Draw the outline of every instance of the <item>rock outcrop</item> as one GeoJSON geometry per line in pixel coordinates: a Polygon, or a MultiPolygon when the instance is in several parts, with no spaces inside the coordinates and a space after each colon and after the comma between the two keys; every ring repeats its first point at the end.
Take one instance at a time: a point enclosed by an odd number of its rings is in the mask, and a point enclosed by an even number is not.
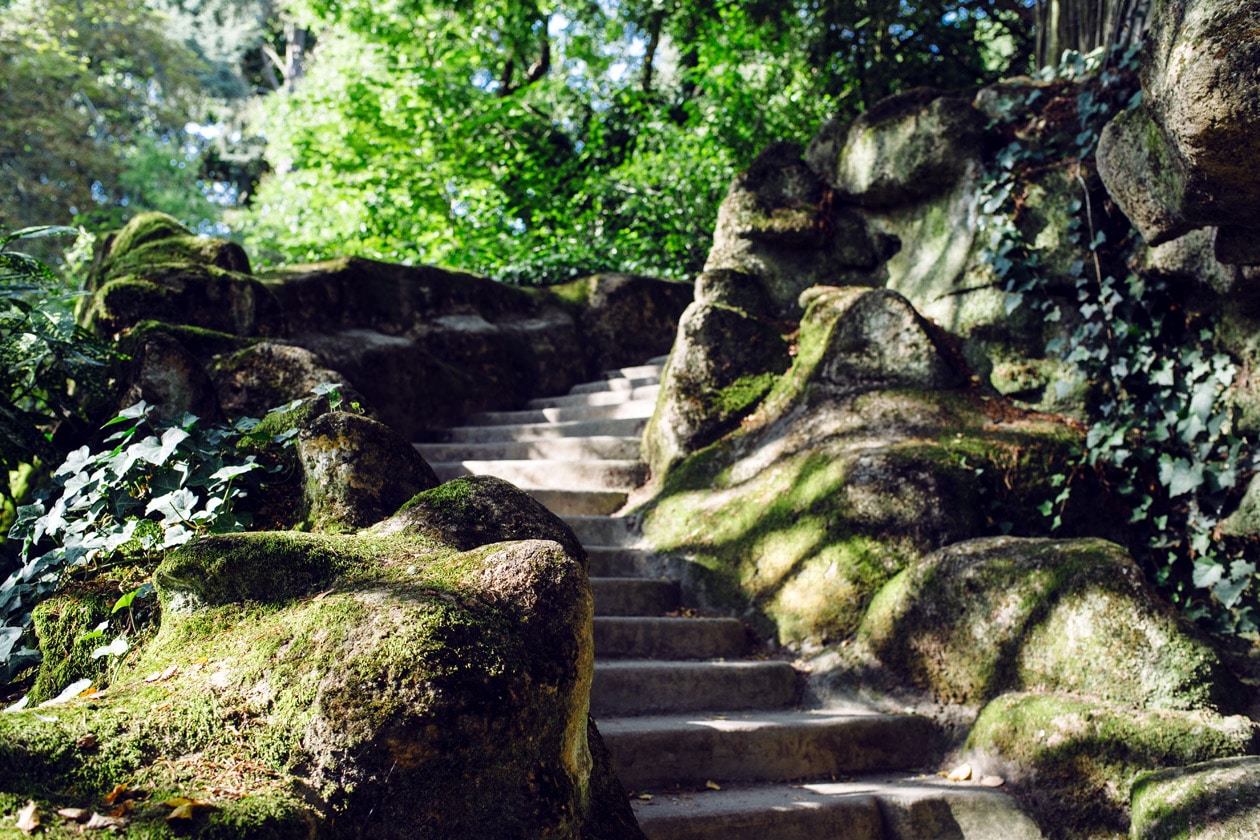
{"type": "Polygon", "coordinates": [[[383,838],[552,837],[642,838],[587,713],[592,672],[591,595],[584,556],[568,528],[505,482],[454,481],[417,495],[399,518],[358,536],[257,533],[205,538],[168,556],[154,575],[163,608],[160,630],[116,667],[108,688],[36,710],[0,714],[0,799],[36,803],[50,837],[76,835],[92,813],[116,812],[110,824],[125,837],[167,832],[176,818],[185,836],[230,838],[374,836],[383,838]],[[82,809],[83,818],[54,816],[64,808],[82,809]]]}
{"type": "MultiPolygon", "coordinates": [[[[509,287],[482,277],[425,266],[409,268],[350,257],[253,276],[247,256],[235,243],[192,236],[168,215],[143,213],[105,241],[93,273],[81,320],[99,334],[124,337],[155,322],[165,337],[152,339],[140,359],[159,352],[172,359],[172,340],[185,345],[180,364],[167,366],[166,379],[187,368],[175,382],[159,380],[141,366],[118,372],[122,391],[143,394],[173,417],[195,407],[205,416],[261,416],[267,409],[305,396],[313,384],[340,383],[346,403],[355,402],[412,440],[476,410],[517,408],[533,397],[562,391],[611,367],[635,363],[666,350],[691,291],[687,285],[632,275],[597,275],[552,290],[509,287]],[[206,394],[205,376],[214,381],[213,395],[206,394]]],[[[98,408],[106,416],[129,401],[98,408]]]]}

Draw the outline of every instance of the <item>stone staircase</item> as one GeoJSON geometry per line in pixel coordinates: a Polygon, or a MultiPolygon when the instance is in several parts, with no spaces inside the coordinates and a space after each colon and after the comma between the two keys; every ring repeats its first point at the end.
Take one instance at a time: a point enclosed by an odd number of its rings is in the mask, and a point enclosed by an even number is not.
{"type": "Polygon", "coordinates": [[[590,706],[642,828],[651,840],[824,840],[1031,840],[1043,835],[1004,792],[974,784],[953,784],[931,774],[940,758],[941,733],[930,719],[910,714],[884,714],[864,706],[808,710],[798,707],[803,677],[790,662],[770,658],[753,646],[743,625],[733,618],[687,616],[678,582],[667,577],[665,562],[639,546],[632,519],[614,516],[645,477],[638,440],[654,407],[663,358],[647,364],[605,374],[604,380],[575,387],[569,395],[532,401],[524,411],[481,413],[445,433],[445,442],[415,445],[443,481],[465,474],[489,474],[511,481],[547,505],[570,525],[588,551],[595,609],[594,636],[596,659],[590,706]]]}

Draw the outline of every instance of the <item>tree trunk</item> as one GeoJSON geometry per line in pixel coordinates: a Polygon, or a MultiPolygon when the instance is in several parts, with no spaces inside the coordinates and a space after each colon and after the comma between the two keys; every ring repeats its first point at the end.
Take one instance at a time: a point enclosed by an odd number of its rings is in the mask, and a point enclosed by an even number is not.
{"type": "Polygon", "coordinates": [[[1142,38],[1148,25],[1152,3],[1148,0],[1038,0],[1036,11],[1036,66],[1058,65],[1064,51],[1071,50],[1086,54],[1099,47],[1112,46],[1128,47],[1142,38]]]}

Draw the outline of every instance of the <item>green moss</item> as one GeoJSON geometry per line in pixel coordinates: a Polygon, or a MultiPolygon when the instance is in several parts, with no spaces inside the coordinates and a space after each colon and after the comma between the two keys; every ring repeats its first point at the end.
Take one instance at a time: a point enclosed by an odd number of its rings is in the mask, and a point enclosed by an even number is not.
{"type": "Polygon", "coordinates": [[[43,658],[34,684],[29,693],[31,702],[38,703],[55,697],[70,684],[80,679],[92,679],[99,688],[104,688],[109,657],[92,658],[91,653],[104,642],[98,637],[87,639],[83,637],[110,617],[112,606],[118,595],[84,593],[79,595],[64,594],[42,601],[32,612],[32,619],[43,658]]]}
{"type": "Polygon", "coordinates": [[[174,306],[177,296],[173,290],[159,286],[150,281],[130,276],[113,279],[105,284],[92,296],[81,319],[85,327],[99,335],[107,335],[119,331],[122,326],[153,318],[164,319],[175,315],[174,306]]]}
{"type": "Polygon", "coordinates": [[[145,212],[135,216],[117,233],[110,246],[109,257],[115,259],[124,256],[140,246],[167,238],[192,236],[190,232],[172,216],[158,212],[145,212]]]}
{"type": "Polygon", "coordinates": [[[1010,779],[1025,794],[1055,838],[1082,838],[1102,831],[1125,832],[1128,827],[1128,802],[1135,781],[1144,771],[1251,753],[1255,745],[1255,724],[1243,717],[1224,718],[1210,713],[1137,710],[1080,697],[1057,694],[1009,694],[987,704],[966,741],[965,751],[996,757],[1019,768],[1020,778],[1010,779]]]}
{"type": "Polygon", "coordinates": [[[165,334],[174,338],[198,359],[207,360],[215,356],[233,353],[258,343],[260,339],[242,337],[219,331],[186,324],[173,324],[155,320],[145,320],[137,323],[120,343],[120,350],[128,355],[134,355],[136,350],[147,336],[154,334],[165,334]]]}
{"type": "Polygon", "coordinates": [[[113,251],[105,268],[106,276],[120,276],[133,273],[142,275],[159,266],[214,266],[219,268],[249,274],[248,258],[239,246],[225,240],[186,235],[168,235],[136,244],[124,253],[113,251]]]}
{"type": "Polygon", "coordinates": [[[743,415],[759,402],[771,389],[777,377],[772,372],[742,376],[730,385],[710,395],[710,401],[716,412],[724,416],[743,415]]]}
{"type": "Polygon", "coordinates": [[[1147,840],[1221,840],[1255,836],[1260,822],[1260,759],[1249,757],[1225,759],[1142,774],[1132,785],[1132,835],[1147,840]]]}
{"type": "Polygon", "coordinates": [[[593,278],[586,277],[565,283],[545,287],[539,291],[556,297],[570,305],[582,309],[588,308],[594,284],[593,278]]]}
{"type": "Polygon", "coordinates": [[[916,564],[872,601],[857,639],[891,670],[913,681],[943,702],[979,705],[1003,692],[1023,688],[1075,691],[1152,708],[1234,710],[1244,702],[1243,694],[1214,651],[1203,642],[1188,623],[1161,603],[1141,580],[1141,572],[1120,547],[1100,540],[1023,540],[999,538],[952,546],[916,564]]]}

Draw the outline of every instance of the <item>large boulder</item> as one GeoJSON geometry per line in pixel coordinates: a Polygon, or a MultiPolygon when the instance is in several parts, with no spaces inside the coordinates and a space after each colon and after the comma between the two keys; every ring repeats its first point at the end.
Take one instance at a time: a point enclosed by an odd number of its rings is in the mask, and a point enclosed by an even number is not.
{"type": "Polygon", "coordinates": [[[1236,838],[1260,836],[1260,758],[1249,756],[1223,759],[1151,772],[1139,777],[1133,785],[1130,836],[1135,840],[1229,840],[1236,838]]]}
{"type": "MultiPolygon", "coordinates": [[[[987,402],[951,389],[962,381],[936,333],[901,297],[888,290],[819,287],[806,294],[794,361],[786,373],[769,376],[769,390],[742,422],[704,446],[653,467],[658,493],[643,510],[643,532],[650,545],[673,561],[666,566],[692,584],[687,591],[701,605],[738,611],[772,641],[810,647],[851,637],[875,593],[915,557],[993,529],[1046,527],[1036,507],[1057,493],[1030,464],[1066,463],[1074,435],[1052,424],[1009,417],[1000,431],[987,421],[987,402]]],[[[668,377],[646,440],[650,446],[664,438],[651,430],[671,417],[668,377]]]]}
{"type": "Polygon", "coordinates": [[[817,283],[876,286],[883,282],[878,268],[897,249],[896,241],[873,233],[857,212],[827,198],[825,182],[802,160],[800,148],[791,143],[776,143],[764,150],[746,171],[737,176],[719,210],[713,243],[704,271],[729,270],[757,277],[773,307],[768,314],[778,318],[799,316],[798,299],[801,291],[817,283]]]}
{"type": "Polygon", "coordinates": [[[272,342],[258,342],[229,355],[220,356],[210,363],[209,372],[219,404],[225,414],[231,417],[261,417],[271,409],[308,396],[312,390],[322,385],[336,385],[338,397],[348,406],[357,402],[361,408],[365,401],[341,373],[324,367],[314,353],[302,347],[272,342]]]}
{"type": "Polygon", "coordinates": [[[761,285],[751,276],[728,270],[702,272],[696,283],[696,300],[682,314],[675,342],[664,371],[657,407],[644,434],[644,454],[654,473],[662,474],[682,457],[713,442],[750,413],[769,390],[774,377],[790,367],[789,345],[783,336],[788,326],[767,314],[773,311],[761,285]]]}
{"type": "MultiPolygon", "coordinates": [[[[1224,717],[1207,711],[1153,710],[1062,693],[1019,692],[1000,696],[984,708],[967,738],[963,756],[976,774],[999,775],[1030,807],[1051,840],[1080,840],[1084,838],[1147,837],[1139,832],[1142,820],[1135,820],[1130,834],[1130,801],[1137,782],[1152,771],[1254,754],[1260,730],[1253,721],[1242,715],[1224,717]]],[[[1200,820],[1210,815],[1212,806],[1205,798],[1190,805],[1200,820]]],[[[1220,836],[1243,837],[1246,833],[1220,836]]],[[[1197,835],[1175,834],[1179,838],[1197,835]]]]}
{"type": "Polygon", "coordinates": [[[1156,246],[1200,226],[1222,226],[1216,250],[1223,262],[1250,264],[1260,262],[1255,218],[1260,207],[1260,153],[1252,140],[1260,129],[1260,42],[1254,35],[1260,25],[1260,6],[1253,2],[1226,3],[1215,0],[1163,0],[1154,11],[1142,67],[1143,103],[1139,109],[1120,116],[1108,128],[1099,147],[1099,166],[1109,190],[1146,239],[1156,246]]]}
{"type": "Polygon", "coordinates": [[[812,169],[827,178],[828,183],[847,199],[864,207],[891,207],[915,202],[947,190],[974,171],[983,150],[986,118],[967,101],[927,89],[918,89],[884,99],[846,126],[834,119],[825,125],[811,143],[804,157],[812,169]]]}
{"type": "Polygon", "coordinates": [[[154,575],[163,607],[158,635],[113,667],[115,678],[107,691],[30,711],[0,715],[0,802],[34,802],[53,837],[81,830],[53,814],[59,809],[116,810],[112,830],[127,837],[166,836],[174,807],[187,802],[177,832],[201,838],[459,838],[476,837],[642,839],[587,710],[593,665],[590,587],[572,533],[555,518],[533,523],[531,539],[515,539],[519,525],[471,520],[489,509],[532,511],[533,500],[501,482],[463,495],[495,497],[463,509],[467,525],[488,542],[463,551],[442,540],[441,533],[473,534],[456,522],[461,513],[421,494],[389,535],[325,536],[288,532],[210,537],[170,554],[154,575]],[[445,524],[432,529],[417,512],[441,510],[445,524]]]}
{"type": "Polygon", "coordinates": [[[1074,692],[1152,709],[1199,709],[1235,711],[1245,704],[1245,692],[1215,652],[1186,619],[1157,597],[1137,565],[1120,546],[1100,540],[1033,540],[997,537],[955,544],[913,562],[879,592],[863,618],[856,640],[890,671],[897,672],[941,701],[978,706],[1012,689],[1074,692]]]}
{"type": "Polygon", "coordinates": [[[416,494],[437,486],[439,482],[432,469],[412,445],[384,424],[357,414],[335,411],[317,416],[301,430],[296,439],[297,456],[302,470],[306,520],[313,529],[324,531],[352,530],[368,526],[383,520],[416,494]]]}
{"type": "Polygon", "coordinates": [[[134,217],[122,230],[107,238],[88,282],[90,293],[79,316],[86,326],[101,335],[121,336],[143,321],[153,319],[173,324],[190,325],[240,336],[280,336],[288,330],[284,314],[266,288],[250,274],[249,261],[238,244],[194,236],[170,216],[147,212],[134,217]]]}

